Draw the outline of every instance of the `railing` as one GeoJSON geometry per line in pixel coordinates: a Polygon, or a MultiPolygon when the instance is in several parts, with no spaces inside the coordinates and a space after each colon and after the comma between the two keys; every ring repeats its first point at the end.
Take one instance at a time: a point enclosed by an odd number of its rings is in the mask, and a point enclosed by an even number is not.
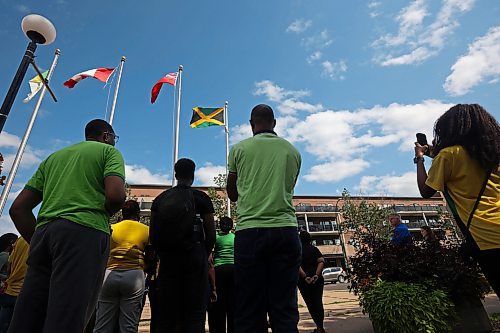
{"type": "Polygon", "coordinates": [[[331,231],[338,231],[338,229],[337,225],[331,222],[329,223],[322,224],[314,223],[309,223],[308,226],[310,232],[314,232],[331,231]]]}
{"type": "Polygon", "coordinates": [[[296,212],[339,212],[339,209],[334,206],[311,205],[310,205],[296,205],[295,208],[296,212]]]}
{"type": "Polygon", "coordinates": [[[152,202],[141,202],[140,205],[140,209],[143,210],[150,210],[152,205],[152,202]]]}
{"type": "Polygon", "coordinates": [[[445,206],[429,205],[418,205],[407,206],[399,205],[395,205],[394,208],[396,212],[405,212],[418,211],[416,212],[429,211],[436,212],[440,211],[445,210],[445,206]]]}
{"type": "Polygon", "coordinates": [[[415,221],[417,222],[412,222],[406,223],[407,227],[411,229],[421,228],[421,227],[426,225],[425,221],[415,221]]]}

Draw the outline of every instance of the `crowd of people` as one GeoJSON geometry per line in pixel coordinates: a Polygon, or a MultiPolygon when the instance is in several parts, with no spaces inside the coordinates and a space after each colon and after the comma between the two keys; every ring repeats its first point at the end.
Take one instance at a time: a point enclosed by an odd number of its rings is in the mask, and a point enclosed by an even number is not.
{"type": "MultiPolygon", "coordinates": [[[[195,177],[195,162],[186,158],[178,159],[174,168],[177,185],[163,192],[152,202],[150,226],[140,223],[140,208],[135,200],[126,200],[124,159],[115,146],[117,137],[112,127],[103,120],[94,120],[85,125],[85,141],[57,151],[45,159],[12,204],[9,214],[21,236],[10,234],[0,237],[0,278],[4,281],[0,299],[0,332],[20,333],[53,332],[137,332],[147,293],[151,311],[150,332],[204,333],[207,314],[210,332],[264,333],[270,327],[273,332],[296,332],[299,319],[297,289],[302,295],[316,327],[314,332],[324,333],[323,278],[324,258],[306,231],[299,232],[292,200],[301,165],[301,156],[294,146],[274,132],[276,121],[271,106],[260,104],[252,109],[250,122],[253,136],[234,145],[230,150],[226,191],[231,201],[238,202],[236,226],[228,216],[219,219],[217,235],[214,207],[208,195],[192,187],[195,177]],[[120,211],[123,219],[110,225],[109,217],[120,211]],[[41,203],[37,218],[32,210],[41,203]]],[[[475,246],[474,254],[496,294],[500,291],[500,268],[495,263],[500,253],[500,128],[495,119],[478,105],[456,105],[436,121],[433,145],[415,144],[418,184],[422,197],[430,197],[437,191],[444,192],[449,205],[465,235],[475,246]],[[434,159],[428,175],[424,166],[424,154],[434,159]]],[[[387,217],[394,228],[393,243],[400,244],[411,241],[411,234],[398,215],[392,215],[387,217]]],[[[431,228],[421,228],[424,241],[437,241],[431,228]]]]}

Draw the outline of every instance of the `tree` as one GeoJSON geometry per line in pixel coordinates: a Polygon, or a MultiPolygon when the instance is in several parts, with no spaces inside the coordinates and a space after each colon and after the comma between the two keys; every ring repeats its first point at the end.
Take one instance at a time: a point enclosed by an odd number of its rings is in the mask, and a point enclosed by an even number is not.
{"type": "Polygon", "coordinates": [[[394,213],[394,209],[391,207],[386,207],[378,205],[374,203],[369,203],[364,200],[360,201],[360,202],[352,200],[349,192],[345,188],[341,196],[344,202],[341,211],[344,220],[342,223],[344,232],[348,229],[354,231],[349,243],[354,246],[358,250],[362,247],[366,240],[371,239],[389,240],[392,230],[391,226],[387,223],[387,219],[390,214],[394,213]]]}
{"type": "MultiPolygon", "coordinates": [[[[226,189],[227,179],[225,174],[220,174],[214,178],[214,182],[216,186],[208,189],[208,194],[213,204],[215,212],[215,216],[217,220],[227,215],[227,194],[226,189]],[[220,192],[225,193],[221,196],[220,192]]],[[[232,219],[236,222],[236,208],[237,206],[235,202],[231,202],[231,215],[232,219]]]]}

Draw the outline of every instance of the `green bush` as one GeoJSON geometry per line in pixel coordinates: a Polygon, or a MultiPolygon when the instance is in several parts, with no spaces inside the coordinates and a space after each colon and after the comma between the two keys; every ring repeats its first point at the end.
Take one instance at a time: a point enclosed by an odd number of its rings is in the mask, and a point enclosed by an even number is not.
{"type": "Polygon", "coordinates": [[[394,282],[389,282],[378,280],[372,287],[362,292],[360,297],[363,310],[369,314],[376,332],[380,333],[391,332],[406,333],[423,332],[428,333],[449,332],[453,328],[448,325],[456,316],[453,304],[445,292],[438,289],[433,290],[423,285],[414,283],[394,282]]]}

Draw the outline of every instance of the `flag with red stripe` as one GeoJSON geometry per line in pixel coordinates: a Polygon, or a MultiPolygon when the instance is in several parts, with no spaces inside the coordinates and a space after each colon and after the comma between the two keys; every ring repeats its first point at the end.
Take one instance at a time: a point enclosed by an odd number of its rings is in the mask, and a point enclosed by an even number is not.
{"type": "Polygon", "coordinates": [[[175,72],[174,73],[170,73],[161,78],[153,87],[151,93],[151,104],[155,103],[156,100],[164,83],[171,84],[169,85],[175,86],[177,80],[178,74],[179,73],[175,72]]]}
{"type": "Polygon", "coordinates": [[[75,75],[65,82],[64,81],[64,86],[68,87],[69,88],[73,88],[77,83],[86,78],[91,77],[106,83],[111,75],[115,69],[116,68],[95,68],[97,69],[93,69],[82,72],[75,75]]]}

